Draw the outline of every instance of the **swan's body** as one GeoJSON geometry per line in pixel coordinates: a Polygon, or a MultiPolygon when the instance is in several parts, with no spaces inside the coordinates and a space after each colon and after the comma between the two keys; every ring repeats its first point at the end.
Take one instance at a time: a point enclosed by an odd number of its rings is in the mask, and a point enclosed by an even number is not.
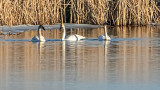
{"type": "Polygon", "coordinates": [[[105,35],[100,35],[98,38],[98,40],[101,40],[99,41],[104,40],[110,40],[112,39],[108,36],[107,32],[107,28],[105,24],[104,28],[105,30],[105,35]]]}
{"type": "Polygon", "coordinates": [[[62,23],[60,27],[62,28],[60,28],[62,31],[62,40],[66,40],[75,41],[84,39],[86,38],[80,35],[74,34],[76,35],[70,35],[66,36],[66,32],[64,24],[62,23]]]}
{"type": "Polygon", "coordinates": [[[35,36],[32,38],[32,42],[42,42],[46,41],[44,37],[43,36],[37,37],[39,36],[35,36]]]}
{"type": "Polygon", "coordinates": [[[98,38],[98,40],[101,40],[99,41],[103,40],[111,40],[111,38],[107,35],[108,36],[100,35],[98,38]],[[107,36],[107,39],[106,38],[107,36]]]}
{"type": "Polygon", "coordinates": [[[44,37],[42,36],[41,31],[42,29],[45,30],[43,26],[41,25],[40,24],[37,31],[38,33],[38,35],[33,37],[32,40],[32,42],[42,42],[46,41],[44,37]]]}

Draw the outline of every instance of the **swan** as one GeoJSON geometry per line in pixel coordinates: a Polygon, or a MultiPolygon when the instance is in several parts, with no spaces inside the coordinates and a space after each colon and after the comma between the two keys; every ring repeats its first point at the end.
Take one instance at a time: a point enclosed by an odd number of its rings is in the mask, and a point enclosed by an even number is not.
{"type": "Polygon", "coordinates": [[[37,31],[38,33],[38,35],[33,37],[32,40],[32,42],[44,42],[45,40],[46,39],[42,36],[41,31],[41,30],[45,30],[45,28],[41,25],[40,24],[37,31]]]}
{"type": "Polygon", "coordinates": [[[100,35],[98,38],[98,40],[102,41],[103,40],[110,40],[112,39],[108,36],[107,31],[107,25],[104,25],[105,35],[104,37],[104,35],[100,35]]]}
{"type": "Polygon", "coordinates": [[[66,36],[66,32],[65,27],[63,23],[61,23],[60,30],[62,30],[62,40],[66,40],[75,41],[84,39],[86,38],[80,35],[74,34],[75,35],[70,35],[66,36]]]}

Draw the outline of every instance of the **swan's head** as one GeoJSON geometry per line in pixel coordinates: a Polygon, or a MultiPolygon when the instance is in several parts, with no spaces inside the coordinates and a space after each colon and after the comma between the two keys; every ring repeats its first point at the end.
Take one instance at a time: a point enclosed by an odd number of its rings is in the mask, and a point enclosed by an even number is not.
{"type": "Polygon", "coordinates": [[[105,22],[103,25],[105,29],[107,29],[108,23],[105,22]]]}
{"type": "Polygon", "coordinates": [[[108,25],[107,21],[106,23],[105,21],[103,25],[104,27],[108,25]]]}
{"type": "Polygon", "coordinates": [[[60,29],[66,28],[65,27],[63,23],[60,25],[60,29]]]}
{"type": "Polygon", "coordinates": [[[62,31],[65,27],[63,23],[60,25],[60,30],[62,31]]]}
{"type": "Polygon", "coordinates": [[[40,29],[45,30],[44,26],[40,25],[39,25],[38,29],[40,29]]]}

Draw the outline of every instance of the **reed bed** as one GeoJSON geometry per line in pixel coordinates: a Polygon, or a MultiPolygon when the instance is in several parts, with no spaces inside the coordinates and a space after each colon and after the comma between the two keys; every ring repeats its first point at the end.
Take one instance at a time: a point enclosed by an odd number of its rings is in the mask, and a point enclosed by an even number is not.
{"type": "Polygon", "coordinates": [[[1,0],[0,3],[0,24],[3,25],[10,25],[27,24],[52,24],[60,21],[59,18],[59,9],[61,6],[61,4],[59,0],[1,0]]]}
{"type": "Polygon", "coordinates": [[[98,24],[100,25],[106,22],[111,25],[144,25],[159,21],[158,16],[159,10],[156,5],[154,0],[0,0],[0,24],[3,25],[9,25],[30,24],[34,25],[41,24],[46,24],[50,25],[51,24],[60,23],[61,21],[61,17],[63,16],[65,24],[66,23],[77,23],[77,24],[81,23],[94,24],[98,24]]]}

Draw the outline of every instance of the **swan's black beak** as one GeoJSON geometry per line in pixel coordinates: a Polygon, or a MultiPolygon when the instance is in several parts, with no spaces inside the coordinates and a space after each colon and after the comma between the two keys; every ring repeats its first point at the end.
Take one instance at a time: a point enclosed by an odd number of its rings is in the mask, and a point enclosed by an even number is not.
{"type": "Polygon", "coordinates": [[[43,30],[47,30],[43,27],[42,28],[43,30]]]}
{"type": "Polygon", "coordinates": [[[60,29],[62,29],[62,25],[60,25],[60,29]]]}
{"type": "Polygon", "coordinates": [[[60,24],[60,32],[62,32],[62,26],[60,24]]]}
{"type": "Polygon", "coordinates": [[[38,29],[42,28],[40,29],[45,30],[46,30],[43,25],[39,25],[38,29]]]}

